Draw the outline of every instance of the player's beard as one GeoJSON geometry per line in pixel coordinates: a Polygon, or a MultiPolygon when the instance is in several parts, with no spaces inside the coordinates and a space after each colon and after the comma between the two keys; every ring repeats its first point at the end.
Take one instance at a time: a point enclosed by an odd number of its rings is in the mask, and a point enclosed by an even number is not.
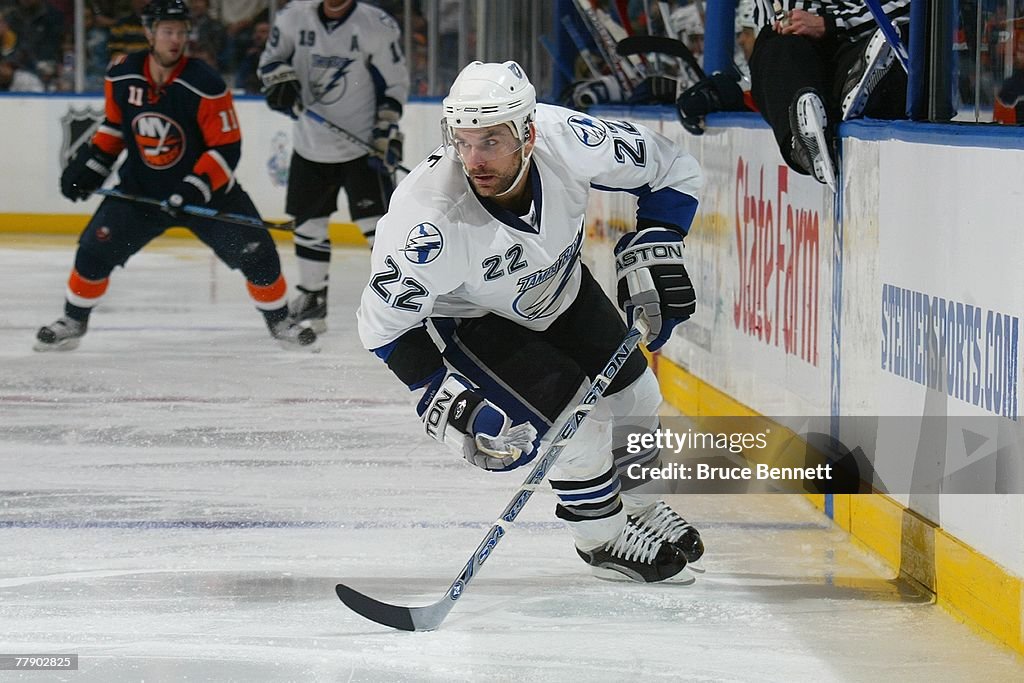
{"type": "Polygon", "coordinates": [[[486,167],[467,172],[473,187],[477,194],[483,197],[494,197],[508,191],[512,186],[518,175],[523,162],[521,152],[516,152],[519,162],[508,172],[501,172],[486,167]],[[490,176],[485,178],[483,185],[478,184],[477,176],[490,176]]]}

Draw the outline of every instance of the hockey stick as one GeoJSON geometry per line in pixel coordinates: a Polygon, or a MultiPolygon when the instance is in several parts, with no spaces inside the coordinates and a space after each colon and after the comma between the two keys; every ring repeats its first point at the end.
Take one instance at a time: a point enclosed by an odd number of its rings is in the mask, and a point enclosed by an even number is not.
{"type": "Polygon", "coordinates": [[[575,7],[583,23],[590,33],[600,55],[608,66],[623,92],[627,97],[632,94],[633,88],[639,81],[636,77],[635,73],[631,75],[627,72],[625,63],[615,52],[614,42],[601,24],[589,0],[574,0],[575,7]]]}
{"type": "Polygon", "coordinates": [[[894,50],[896,56],[905,72],[909,74],[909,57],[906,48],[903,44],[898,33],[887,16],[883,11],[877,0],[865,0],[865,4],[881,30],[886,40],[894,50]]]}
{"type": "MultiPolygon", "coordinates": [[[[308,117],[317,122],[341,137],[367,150],[370,155],[383,160],[384,156],[378,149],[368,142],[326,119],[318,113],[308,108],[303,111],[308,117]]],[[[396,164],[394,168],[407,174],[411,173],[410,169],[400,164],[396,164]]]]}
{"type": "Polygon", "coordinates": [[[570,16],[562,16],[562,22],[566,33],[577,49],[579,55],[593,78],[599,80],[602,75],[595,63],[592,55],[583,37],[576,28],[570,16]]]}
{"type": "MultiPolygon", "coordinates": [[[[615,7],[619,20],[626,33],[626,37],[631,37],[636,34],[631,22],[628,8],[629,0],[616,0],[615,7]]],[[[645,56],[640,54],[640,59],[648,75],[661,75],[661,70],[660,61],[657,54],[655,56],[655,68],[656,74],[650,74],[650,67],[645,56]]]]}
{"type": "Polygon", "coordinates": [[[419,607],[407,607],[381,602],[340,583],[336,587],[336,593],[345,605],[365,618],[395,629],[410,631],[436,630],[441,624],[506,532],[506,526],[514,521],[564,449],[631,354],[648,332],[646,320],[638,319],[628,331],[620,346],[615,350],[602,372],[597,376],[580,403],[559,429],[557,438],[537,461],[522,485],[472,554],[459,576],[454,581],[441,599],[432,604],[419,607]]]}
{"type": "Polygon", "coordinates": [[[294,231],[296,226],[294,220],[281,223],[269,222],[256,217],[243,214],[220,212],[212,208],[192,205],[183,205],[179,207],[173,207],[167,201],[123,192],[116,189],[106,189],[100,188],[94,193],[107,197],[153,206],[172,215],[180,213],[236,225],[271,230],[294,231]]]}
{"type": "Polygon", "coordinates": [[[680,41],[669,37],[636,35],[625,38],[617,44],[616,49],[619,54],[623,56],[644,53],[651,53],[667,55],[681,59],[693,72],[697,76],[697,80],[703,80],[706,75],[700,64],[686,45],[680,41]]]}

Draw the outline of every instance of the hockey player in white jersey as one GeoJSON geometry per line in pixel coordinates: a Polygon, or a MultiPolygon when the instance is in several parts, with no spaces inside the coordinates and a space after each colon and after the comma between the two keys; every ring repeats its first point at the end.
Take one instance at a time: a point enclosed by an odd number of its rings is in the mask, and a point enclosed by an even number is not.
{"type": "MultiPolygon", "coordinates": [[[[535,91],[518,63],[472,63],[461,72],[443,103],[445,145],[417,166],[398,188],[388,214],[378,223],[370,280],[361,297],[357,323],[361,339],[411,390],[424,390],[417,408],[429,436],[454,446],[471,464],[499,472],[527,464],[547,444],[539,439],[568,412],[627,333],[620,314],[580,260],[587,196],[591,188],[627,191],[638,197],[637,232],[625,234],[616,247],[620,302],[629,316],[643,315],[650,325],[648,348],[656,350],[695,309],[695,294],[682,260],[682,243],[695,213],[702,176],[696,161],[663,137],[637,124],[599,119],[559,107],[536,104],[535,91]]],[[[663,502],[626,490],[619,474],[632,463],[653,463],[660,454],[655,448],[633,456],[625,450],[627,434],[658,429],[659,387],[641,352],[634,352],[552,468],[549,482],[559,499],[555,515],[568,523],[579,555],[600,575],[649,582],[671,578],[704,552],[699,533],[663,502]]]]}
{"type": "Polygon", "coordinates": [[[258,67],[269,107],[295,118],[285,211],[295,216],[297,227],[293,238],[299,269],[299,294],[290,304],[291,318],[321,333],[326,330],[327,290],[331,248],[328,232],[329,217],[337,208],[337,197],[342,187],[346,192],[350,215],[372,246],[375,224],[384,213],[394,188],[393,173],[402,158],[402,137],[398,125],[408,93],[409,77],[396,21],[380,9],[354,0],[295,0],[279,11],[258,67]],[[376,152],[368,155],[367,146],[355,143],[313,118],[307,110],[375,147],[376,152]]]}

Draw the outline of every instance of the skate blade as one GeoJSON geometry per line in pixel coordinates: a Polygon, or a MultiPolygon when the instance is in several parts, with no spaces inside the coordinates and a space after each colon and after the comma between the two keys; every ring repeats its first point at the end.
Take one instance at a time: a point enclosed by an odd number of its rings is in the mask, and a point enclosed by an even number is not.
{"type": "Polygon", "coordinates": [[[48,344],[38,340],[33,346],[33,350],[41,352],[69,351],[78,348],[81,341],[80,337],[76,338],[68,339],[58,343],[48,344]]]}
{"type": "Polygon", "coordinates": [[[707,571],[703,563],[703,558],[699,558],[693,562],[687,562],[686,569],[697,574],[703,574],[707,571]]]}
{"type": "Polygon", "coordinates": [[[300,323],[310,328],[318,335],[324,334],[327,330],[326,319],[310,319],[303,321],[300,323]]]}
{"type": "Polygon", "coordinates": [[[623,573],[610,569],[592,566],[591,571],[594,577],[606,581],[618,583],[626,583],[648,585],[660,585],[664,584],[679,585],[691,585],[695,583],[695,577],[681,570],[678,574],[661,581],[651,582],[638,581],[623,573]]]}
{"type": "Polygon", "coordinates": [[[308,345],[301,345],[282,340],[277,340],[280,347],[287,351],[299,353],[308,353],[317,354],[321,352],[319,341],[313,343],[308,345]]]}
{"type": "MultiPolygon", "coordinates": [[[[867,66],[861,79],[844,99],[842,106],[842,120],[845,121],[861,115],[872,92],[891,67],[895,58],[895,52],[886,42],[883,36],[879,35],[871,40],[881,39],[883,43],[867,66]]],[[[868,46],[868,53],[872,50],[872,46],[868,46]]]]}
{"type": "Polygon", "coordinates": [[[828,144],[824,131],[824,125],[828,125],[824,110],[813,104],[802,104],[797,112],[800,121],[801,135],[807,148],[811,152],[814,176],[824,182],[834,193],[836,189],[836,180],[835,171],[828,148],[828,144]],[[812,119],[818,125],[810,126],[812,119]]]}

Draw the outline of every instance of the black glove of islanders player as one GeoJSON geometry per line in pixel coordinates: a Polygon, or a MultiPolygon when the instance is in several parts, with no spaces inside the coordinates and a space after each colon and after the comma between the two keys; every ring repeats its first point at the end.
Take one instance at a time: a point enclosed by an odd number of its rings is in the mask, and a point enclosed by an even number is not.
{"type": "Polygon", "coordinates": [[[193,174],[189,174],[178,183],[166,200],[169,207],[176,210],[184,206],[204,206],[212,200],[212,189],[207,181],[203,178],[193,174]]]}
{"type": "Polygon", "coordinates": [[[109,175],[116,160],[115,156],[104,152],[90,144],[83,144],[79,148],[62,173],[60,180],[61,194],[72,201],[83,200],[98,189],[109,175]]]}

